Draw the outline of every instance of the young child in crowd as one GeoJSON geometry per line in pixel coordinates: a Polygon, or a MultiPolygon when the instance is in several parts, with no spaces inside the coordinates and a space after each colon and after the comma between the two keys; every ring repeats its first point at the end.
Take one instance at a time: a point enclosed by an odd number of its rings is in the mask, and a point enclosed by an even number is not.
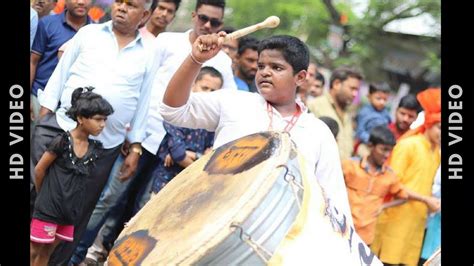
{"type": "Polygon", "coordinates": [[[60,134],[53,139],[35,167],[35,176],[36,188],[38,195],[36,200],[31,224],[30,239],[31,248],[30,255],[31,265],[47,265],[50,255],[61,241],[73,241],[74,229],[74,223],[82,213],[82,204],[84,197],[85,182],[84,178],[88,176],[92,166],[102,151],[102,143],[89,139],[89,135],[98,136],[104,128],[107,116],[114,112],[112,106],[98,94],[92,92],[92,87],[76,88],[71,97],[71,108],[67,111],[67,115],[77,122],[77,126],[72,130],[60,134]]]}
{"type": "Polygon", "coordinates": [[[369,103],[361,108],[356,118],[357,122],[356,135],[357,140],[355,146],[355,153],[362,157],[368,154],[367,144],[368,142],[371,129],[379,125],[383,125],[387,126],[391,121],[390,115],[386,108],[387,101],[390,94],[390,88],[386,86],[371,84],[369,86],[369,92],[368,99],[369,103]]]}
{"type": "MultiPolygon", "coordinates": [[[[192,129],[180,127],[176,127],[166,122],[163,122],[166,134],[160,145],[158,152],[158,164],[153,173],[153,183],[152,192],[157,193],[170,181],[185,168],[198,159],[212,148],[214,137],[214,133],[201,129],[192,129]]],[[[210,92],[221,89],[223,82],[222,74],[212,67],[206,66],[201,68],[199,73],[192,88],[193,93],[210,92]]]]}
{"type": "Polygon", "coordinates": [[[389,129],[385,125],[373,127],[370,133],[368,147],[370,152],[369,155],[361,158],[357,157],[343,161],[342,165],[350,203],[353,219],[356,231],[361,237],[367,245],[371,245],[374,239],[377,217],[384,207],[383,203],[384,197],[388,194],[392,194],[397,198],[409,200],[416,200],[425,203],[432,212],[440,208],[440,201],[433,197],[428,197],[407,189],[402,185],[394,172],[388,167],[385,164],[396,142],[395,138],[389,129]]]}

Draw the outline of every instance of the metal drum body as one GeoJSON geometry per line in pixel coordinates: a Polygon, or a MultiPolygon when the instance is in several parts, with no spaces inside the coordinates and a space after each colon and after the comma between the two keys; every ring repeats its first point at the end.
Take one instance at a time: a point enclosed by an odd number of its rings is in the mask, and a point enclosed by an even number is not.
{"type": "Polygon", "coordinates": [[[204,156],[183,171],[145,205],[143,209],[130,221],[119,237],[109,255],[108,265],[172,265],[176,264],[189,265],[262,265],[270,257],[287,234],[299,212],[299,204],[303,197],[302,180],[296,157],[296,149],[287,134],[263,132],[251,135],[231,142],[204,156]]]}

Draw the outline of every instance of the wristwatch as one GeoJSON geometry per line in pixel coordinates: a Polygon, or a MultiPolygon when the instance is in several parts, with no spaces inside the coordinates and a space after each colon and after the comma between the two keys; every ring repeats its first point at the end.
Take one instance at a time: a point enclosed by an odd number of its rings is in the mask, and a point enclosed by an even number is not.
{"type": "Polygon", "coordinates": [[[130,146],[132,147],[128,150],[131,152],[134,152],[139,154],[141,156],[143,152],[141,147],[134,146],[130,146]]]}

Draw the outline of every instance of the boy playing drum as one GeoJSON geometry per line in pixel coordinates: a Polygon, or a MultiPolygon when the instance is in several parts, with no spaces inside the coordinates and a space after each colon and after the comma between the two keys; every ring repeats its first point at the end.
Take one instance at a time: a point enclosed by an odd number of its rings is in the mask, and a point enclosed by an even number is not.
{"type": "MultiPolygon", "coordinates": [[[[312,177],[313,172],[327,198],[330,219],[338,234],[351,240],[353,225],[336,142],[330,130],[324,123],[307,112],[307,108],[295,99],[296,88],[305,82],[309,58],[309,53],[305,44],[295,37],[287,36],[277,36],[261,41],[258,50],[258,68],[255,79],[259,94],[240,91],[221,90],[204,95],[190,94],[190,88],[202,64],[217,54],[221,48],[225,33],[221,32],[217,34],[199,36],[192,46],[192,51],[175,73],[166,90],[160,110],[165,121],[180,127],[201,128],[216,132],[214,148],[244,136],[262,131],[275,130],[288,132],[304,159],[305,171],[310,174],[311,190],[318,186],[312,177]]],[[[330,252],[322,251],[320,256],[331,258],[338,258],[330,252]]],[[[343,251],[331,245],[326,248],[336,253],[343,251]]],[[[312,218],[317,210],[309,208],[310,215],[312,218]]],[[[304,250],[312,245],[302,245],[304,250]]],[[[301,251],[310,256],[310,251],[301,251]]],[[[307,240],[314,237],[309,237],[303,237],[307,240]]],[[[345,245],[349,241],[344,240],[345,245]]]]}

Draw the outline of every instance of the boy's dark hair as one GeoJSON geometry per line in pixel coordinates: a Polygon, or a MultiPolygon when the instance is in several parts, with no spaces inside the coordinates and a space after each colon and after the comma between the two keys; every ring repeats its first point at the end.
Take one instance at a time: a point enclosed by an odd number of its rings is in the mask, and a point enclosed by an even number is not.
{"type": "Polygon", "coordinates": [[[320,81],[322,82],[322,86],[324,86],[325,82],[325,79],[323,75],[318,71],[317,70],[315,77],[315,79],[320,81]]]}
{"type": "Polygon", "coordinates": [[[417,99],[415,95],[411,94],[408,94],[401,98],[399,103],[398,108],[405,108],[410,110],[414,110],[418,112],[422,110],[422,108],[417,99]]]}
{"type": "Polygon", "coordinates": [[[175,5],[175,10],[176,12],[179,8],[181,1],[182,0],[153,0],[151,8],[151,12],[153,12],[156,8],[157,7],[159,2],[161,2],[174,3],[175,5]]]}
{"type": "Polygon", "coordinates": [[[362,74],[358,71],[354,69],[344,66],[342,67],[336,68],[333,72],[330,79],[330,89],[332,89],[334,81],[338,79],[341,83],[342,82],[352,77],[357,79],[362,80],[363,78],[362,74]]]}
{"type": "Polygon", "coordinates": [[[86,118],[90,118],[95,115],[101,115],[108,116],[114,112],[113,108],[107,100],[106,100],[100,95],[93,92],[94,87],[79,87],[73,91],[71,98],[71,106],[65,114],[72,119],[77,122],[77,116],[81,116],[86,118]]]}
{"type": "Polygon", "coordinates": [[[295,74],[302,70],[307,70],[309,63],[309,52],[307,46],[299,39],[295,37],[287,35],[281,35],[277,36],[273,36],[267,39],[260,41],[258,49],[259,56],[263,50],[276,50],[280,51],[286,61],[292,66],[293,70],[293,74],[295,74]]]}
{"type": "Polygon", "coordinates": [[[209,5],[222,8],[224,11],[225,7],[225,0],[197,0],[195,10],[199,9],[202,5],[209,5]]]}
{"type": "Polygon", "coordinates": [[[381,144],[393,146],[396,144],[396,140],[393,134],[388,128],[386,125],[380,125],[375,127],[370,131],[369,142],[373,145],[381,144]]]}
{"type": "Polygon", "coordinates": [[[388,93],[388,95],[391,91],[389,86],[385,84],[380,84],[370,83],[369,86],[369,94],[376,93],[374,92],[379,92],[388,93]]]}
{"type": "Polygon", "coordinates": [[[330,117],[326,116],[322,116],[318,118],[325,123],[327,125],[334,136],[336,139],[339,132],[339,127],[337,123],[337,121],[330,117]]]}
{"type": "Polygon", "coordinates": [[[196,81],[198,81],[202,79],[205,75],[209,75],[213,77],[216,77],[220,79],[222,84],[223,84],[223,77],[221,73],[216,69],[213,67],[209,66],[205,66],[201,68],[195,80],[196,81]]]}
{"type": "Polygon", "coordinates": [[[242,55],[246,49],[250,49],[256,51],[258,50],[259,40],[256,38],[251,36],[247,36],[240,39],[239,40],[238,55],[242,55]]]}

